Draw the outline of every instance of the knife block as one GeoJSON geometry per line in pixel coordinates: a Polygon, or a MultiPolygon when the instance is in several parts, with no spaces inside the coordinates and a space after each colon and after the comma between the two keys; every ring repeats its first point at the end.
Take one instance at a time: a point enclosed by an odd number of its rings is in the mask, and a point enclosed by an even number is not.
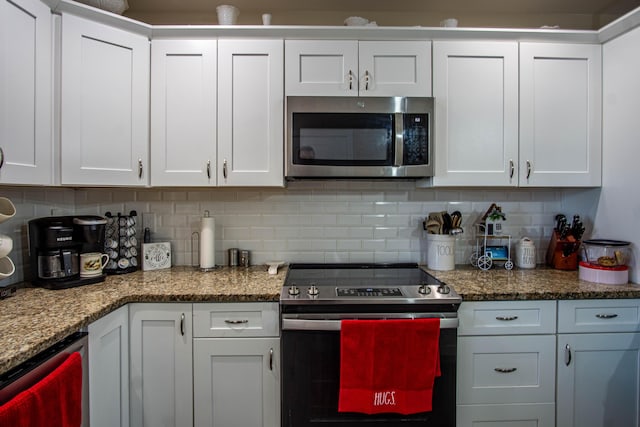
{"type": "Polygon", "coordinates": [[[549,244],[546,256],[546,264],[554,268],[561,270],[577,270],[578,266],[578,249],[580,245],[580,241],[575,239],[573,236],[569,236],[565,239],[561,239],[557,231],[554,230],[549,244]]]}

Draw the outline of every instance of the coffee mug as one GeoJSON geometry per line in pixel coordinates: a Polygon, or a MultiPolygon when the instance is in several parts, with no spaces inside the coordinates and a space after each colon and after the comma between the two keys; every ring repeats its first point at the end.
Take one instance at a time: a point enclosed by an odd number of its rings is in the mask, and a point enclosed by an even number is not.
{"type": "Polygon", "coordinates": [[[6,257],[2,257],[1,259],[0,257],[0,279],[4,279],[10,277],[15,271],[15,266],[13,262],[10,258],[6,257]]]}
{"type": "Polygon", "coordinates": [[[16,209],[13,203],[8,198],[4,197],[0,197],[0,223],[1,223],[13,217],[16,213],[16,209]]]}
{"type": "Polygon", "coordinates": [[[97,252],[93,252],[89,253],[84,253],[80,254],[80,277],[91,277],[101,275],[103,269],[109,261],[109,255],[97,252]]]}
{"type": "Polygon", "coordinates": [[[5,257],[10,253],[13,248],[13,243],[12,238],[6,235],[2,234],[0,234],[0,258],[5,257]]]}

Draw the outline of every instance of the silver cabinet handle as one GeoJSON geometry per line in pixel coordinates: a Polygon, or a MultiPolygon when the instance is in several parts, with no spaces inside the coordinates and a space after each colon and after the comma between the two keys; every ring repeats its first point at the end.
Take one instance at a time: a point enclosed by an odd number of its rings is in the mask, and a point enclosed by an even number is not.
{"type": "Polygon", "coordinates": [[[180,328],[180,332],[183,337],[185,334],[185,328],[184,330],[185,322],[185,315],[183,312],[181,315],[180,328]]]}
{"type": "Polygon", "coordinates": [[[226,158],[223,162],[223,176],[226,180],[227,176],[227,162],[226,158]]]}
{"type": "Polygon", "coordinates": [[[610,319],[618,317],[618,314],[612,313],[610,314],[597,314],[594,316],[600,319],[610,319]]]}
{"type": "Polygon", "coordinates": [[[532,170],[531,163],[528,159],[526,162],[527,166],[527,172],[526,179],[528,180],[530,178],[531,170],[532,170]]]}
{"type": "Polygon", "coordinates": [[[501,373],[511,373],[516,371],[518,369],[514,367],[512,368],[494,368],[495,371],[501,373]]]}
{"type": "Polygon", "coordinates": [[[138,159],[138,178],[141,179],[143,175],[143,166],[142,159],[138,159]]]}
{"type": "Polygon", "coordinates": [[[273,348],[270,348],[269,353],[269,370],[273,371],[273,348]]]}
{"type": "Polygon", "coordinates": [[[369,89],[370,75],[367,69],[365,72],[365,90],[368,91],[369,89]]]}
{"type": "Polygon", "coordinates": [[[570,345],[569,347],[568,343],[565,347],[565,365],[568,366],[571,362],[572,358],[570,345]]]}
{"type": "Polygon", "coordinates": [[[518,319],[518,316],[496,316],[496,320],[503,321],[512,321],[518,319]]]}
{"type": "Polygon", "coordinates": [[[5,158],[3,149],[0,146],[0,170],[4,164],[4,158],[5,158]]]}
{"type": "Polygon", "coordinates": [[[211,179],[211,162],[209,159],[207,162],[206,172],[207,170],[207,175],[208,179],[211,179]]]}
{"type": "Polygon", "coordinates": [[[227,319],[223,321],[225,322],[225,323],[233,325],[243,324],[247,324],[249,322],[247,319],[231,320],[227,319]]]}
{"type": "Polygon", "coordinates": [[[512,159],[509,160],[510,166],[510,172],[509,176],[511,180],[512,179],[514,175],[515,170],[514,163],[512,159]]]}
{"type": "Polygon", "coordinates": [[[348,75],[349,86],[349,90],[353,90],[353,74],[351,70],[349,70],[348,75]]]}

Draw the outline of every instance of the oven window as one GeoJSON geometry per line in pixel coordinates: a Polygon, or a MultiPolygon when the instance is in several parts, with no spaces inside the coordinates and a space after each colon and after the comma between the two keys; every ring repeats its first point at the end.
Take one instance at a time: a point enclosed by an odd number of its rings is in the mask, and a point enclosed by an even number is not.
{"type": "Polygon", "coordinates": [[[293,160],[295,164],[337,166],[378,166],[393,165],[395,117],[393,114],[357,113],[294,113],[292,142],[293,146],[293,160]]]}
{"type": "Polygon", "coordinates": [[[286,330],[282,332],[282,413],[282,427],[335,426],[358,427],[387,425],[413,427],[450,427],[455,425],[456,375],[456,331],[452,329],[441,329],[440,341],[441,375],[434,381],[433,411],[409,415],[393,414],[395,413],[370,415],[355,413],[338,413],[338,404],[340,363],[340,333],[323,331],[296,331],[286,330]]]}

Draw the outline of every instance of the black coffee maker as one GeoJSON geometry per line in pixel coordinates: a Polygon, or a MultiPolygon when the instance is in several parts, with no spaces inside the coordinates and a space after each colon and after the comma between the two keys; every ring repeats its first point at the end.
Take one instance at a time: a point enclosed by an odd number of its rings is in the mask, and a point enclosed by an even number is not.
{"type": "Polygon", "coordinates": [[[34,219],[28,222],[28,232],[31,278],[32,284],[51,289],[61,289],[105,281],[105,275],[101,274],[94,277],[80,277],[80,254],[91,252],[104,252],[105,229],[106,219],[99,216],[60,216],[56,217],[47,217],[34,219]]]}

